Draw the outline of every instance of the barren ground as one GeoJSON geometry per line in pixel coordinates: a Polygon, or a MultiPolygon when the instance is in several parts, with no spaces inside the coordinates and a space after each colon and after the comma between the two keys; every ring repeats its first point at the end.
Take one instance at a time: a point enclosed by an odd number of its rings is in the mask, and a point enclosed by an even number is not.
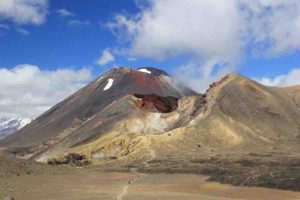
{"type": "Polygon", "coordinates": [[[54,168],[40,170],[37,174],[33,170],[28,174],[10,174],[2,175],[0,181],[0,195],[1,199],[11,194],[17,200],[54,200],[58,199],[63,200],[104,200],[108,199],[113,200],[151,200],[155,199],[172,200],[201,200],[246,199],[254,199],[293,200],[300,199],[300,193],[288,191],[257,188],[235,187],[228,185],[210,182],[206,181],[207,177],[198,175],[184,174],[140,174],[134,171],[130,173],[102,172],[96,169],[64,168],[54,168]]]}

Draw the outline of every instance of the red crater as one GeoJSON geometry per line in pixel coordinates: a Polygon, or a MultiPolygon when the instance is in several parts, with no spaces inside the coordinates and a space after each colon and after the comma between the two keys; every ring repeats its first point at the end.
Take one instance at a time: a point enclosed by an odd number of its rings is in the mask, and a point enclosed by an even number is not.
{"type": "Polygon", "coordinates": [[[178,105],[178,99],[174,97],[161,97],[154,94],[147,95],[135,94],[134,96],[143,100],[139,106],[143,109],[152,112],[157,112],[168,113],[173,111],[177,109],[178,105]]]}

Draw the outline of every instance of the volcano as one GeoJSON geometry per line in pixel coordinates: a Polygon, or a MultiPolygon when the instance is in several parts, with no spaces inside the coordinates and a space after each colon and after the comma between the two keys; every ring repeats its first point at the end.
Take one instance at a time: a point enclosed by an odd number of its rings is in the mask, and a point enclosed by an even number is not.
{"type": "Polygon", "coordinates": [[[285,189],[299,190],[300,173],[300,86],[281,88],[265,86],[236,73],[229,74],[218,81],[211,84],[209,89],[203,94],[199,94],[175,81],[166,72],[153,68],[147,67],[138,69],[124,68],[116,68],[109,71],[98,78],[88,85],[47,111],[24,128],[0,141],[1,150],[19,158],[30,159],[51,164],[65,163],[76,159],[83,160],[85,164],[100,165],[104,169],[136,169],[147,172],[198,173],[211,175],[211,180],[240,185],[275,187],[285,189]]]}
{"type": "Polygon", "coordinates": [[[137,108],[155,112],[171,112],[177,108],[178,99],[187,96],[198,94],[192,90],[177,83],[165,72],[161,70],[149,67],[136,69],[124,68],[121,67],[112,69],[98,78],[88,85],[55,106],[40,116],[29,125],[17,133],[6,138],[1,144],[7,147],[13,153],[19,156],[27,159],[47,151],[57,144],[72,138],[70,142],[74,147],[77,144],[94,139],[105,133],[105,131],[113,127],[118,120],[129,117],[137,108]]]}

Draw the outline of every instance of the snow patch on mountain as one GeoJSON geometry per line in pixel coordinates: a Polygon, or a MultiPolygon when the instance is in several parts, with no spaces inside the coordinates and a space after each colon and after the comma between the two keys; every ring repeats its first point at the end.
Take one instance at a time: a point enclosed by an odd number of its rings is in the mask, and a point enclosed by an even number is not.
{"type": "Polygon", "coordinates": [[[112,85],[114,80],[110,78],[109,77],[108,82],[104,89],[102,90],[104,91],[109,89],[112,85]]]}
{"type": "Polygon", "coordinates": [[[139,69],[139,71],[146,73],[151,74],[151,71],[148,70],[144,68],[143,69],[139,69]]]}
{"type": "Polygon", "coordinates": [[[21,129],[31,122],[33,120],[26,118],[0,118],[0,137],[6,136],[21,129]]]}

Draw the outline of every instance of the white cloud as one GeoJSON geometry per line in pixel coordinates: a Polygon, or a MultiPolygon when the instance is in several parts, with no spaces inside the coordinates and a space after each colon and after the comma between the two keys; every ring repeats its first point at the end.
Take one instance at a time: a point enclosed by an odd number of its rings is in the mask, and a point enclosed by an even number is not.
{"type": "Polygon", "coordinates": [[[121,39],[129,41],[129,54],[136,56],[143,56],[158,59],[164,59],[178,55],[191,54],[206,60],[215,59],[232,62],[240,59],[242,50],[248,48],[256,51],[261,50],[260,54],[266,52],[271,55],[276,55],[289,52],[300,48],[300,0],[258,0],[254,1],[238,0],[188,0],[184,1],[180,0],[149,0],[151,7],[142,7],[141,12],[134,16],[127,16],[122,14],[116,15],[115,20],[107,24],[111,31],[121,39]]]}
{"type": "Polygon", "coordinates": [[[266,0],[252,1],[240,0],[243,9],[241,13],[245,18],[245,22],[249,31],[247,37],[250,38],[251,43],[249,45],[253,46],[252,50],[254,54],[270,56],[276,56],[293,52],[300,49],[300,0],[266,0]]]}
{"type": "Polygon", "coordinates": [[[218,74],[222,74],[225,71],[233,71],[237,65],[241,63],[247,54],[246,52],[252,52],[252,56],[276,56],[293,52],[300,49],[300,0],[257,0],[253,1],[241,0],[147,0],[148,6],[140,6],[140,12],[133,16],[122,14],[116,15],[114,20],[108,23],[107,26],[118,39],[123,42],[120,52],[124,52],[130,57],[144,57],[153,58],[159,60],[165,60],[177,56],[184,56],[188,57],[189,67],[194,66],[198,76],[194,79],[214,79],[218,74]]]}
{"type": "Polygon", "coordinates": [[[0,20],[10,20],[16,23],[21,24],[35,24],[37,25],[42,24],[45,22],[47,13],[48,13],[48,0],[1,0],[0,3],[0,20]]]}
{"type": "Polygon", "coordinates": [[[24,36],[30,35],[30,32],[22,28],[17,28],[16,31],[23,35],[26,35],[24,36]]]}
{"type": "Polygon", "coordinates": [[[56,11],[60,16],[65,17],[74,16],[74,13],[73,13],[66,9],[59,9],[56,11]]]}
{"type": "Polygon", "coordinates": [[[91,22],[88,20],[81,20],[83,21],[79,20],[70,20],[69,22],[68,20],[68,24],[69,26],[78,27],[83,26],[87,26],[91,25],[91,22]]]}
{"type": "Polygon", "coordinates": [[[113,55],[109,50],[110,49],[106,49],[104,50],[103,51],[101,56],[96,62],[97,64],[101,66],[103,66],[109,63],[114,61],[115,59],[113,55]]]}
{"type": "Polygon", "coordinates": [[[192,61],[184,65],[174,68],[172,72],[173,77],[174,77],[180,82],[194,90],[202,93],[205,92],[209,85],[213,82],[218,80],[222,77],[234,71],[234,67],[230,65],[223,64],[221,63],[222,68],[218,70],[217,69],[215,73],[211,73],[207,74],[207,69],[209,69],[213,66],[218,65],[217,61],[211,61],[204,64],[202,64],[192,61]]]}
{"type": "Polygon", "coordinates": [[[0,75],[1,79],[0,84],[0,117],[27,117],[32,118],[36,117],[58,102],[62,100],[85,85],[89,81],[91,80],[91,71],[87,68],[83,68],[79,70],[75,70],[64,68],[53,71],[45,71],[36,66],[24,64],[25,65],[19,65],[11,69],[4,68],[0,68],[0,75]]]}
{"type": "Polygon", "coordinates": [[[269,78],[263,77],[265,78],[256,79],[256,80],[265,85],[274,86],[289,86],[296,85],[300,84],[300,68],[297,68],[292,70],[287,74],[280,75],[273,78],[269,78]]]}
{"type": "Polygon", "coordinates": [[[130,39],[130,47],[129,51],[132,56],[142,56],[149,57],[161,60],[174,56],[186,54],[190,54],[205,59],[209,59],[217,57],[220,59],[235,59],[239,54],[241,46],[240,33],[240,27],[236,25],[242,24],[235,2],[231,0],[221,1],[204,0],[200,1],[190,0],[185,1],[179,0],[165,0],[161,1],[155,0],[151,0],[151,7],[142,11],[139,15],[129,18],[122,15],[117,15],[115,23],[109,23],[108,27],[113,31],[119,35],[127,33],[125,37],[130,39]]]}

